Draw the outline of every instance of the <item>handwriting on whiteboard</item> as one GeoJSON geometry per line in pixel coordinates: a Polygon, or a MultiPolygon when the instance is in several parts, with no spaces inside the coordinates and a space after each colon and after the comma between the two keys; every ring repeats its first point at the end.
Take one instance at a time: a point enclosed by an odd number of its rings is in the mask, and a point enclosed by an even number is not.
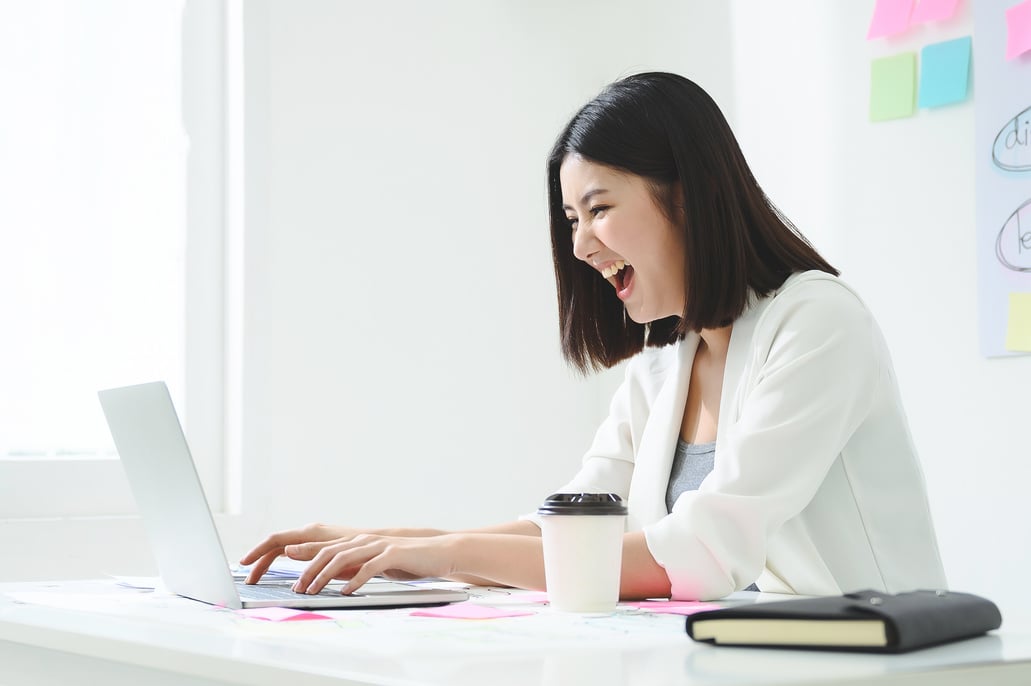
{"type": "Polygon", "coordinates": [[[1031,107],[1028,107],[1007,122],[997,135],[994,142],[992,153],[993,163],[999,168],[1009,171],[1031,171],[1031,107]]]}

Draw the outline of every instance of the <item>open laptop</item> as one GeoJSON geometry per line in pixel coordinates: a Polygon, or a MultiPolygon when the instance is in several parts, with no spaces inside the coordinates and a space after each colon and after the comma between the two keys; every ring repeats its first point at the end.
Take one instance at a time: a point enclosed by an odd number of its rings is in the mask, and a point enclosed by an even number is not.
{"type": "Polygon", "coordinates": [[[291,590],[292,581],[248,585],[234,580],[169,392],[163,381],[100,391],[98,395],[117,449],[139,508],[162,580],[169,590],[181,596],[233,609],[262,607],[317,608],[356,608],[436,605],[465,600],[469,595],[459,590],[444,590],[382,580],[370,581],[352,595],[341,595],[339,586],[326,588],[320,595],[299,594],[291,590]]]}

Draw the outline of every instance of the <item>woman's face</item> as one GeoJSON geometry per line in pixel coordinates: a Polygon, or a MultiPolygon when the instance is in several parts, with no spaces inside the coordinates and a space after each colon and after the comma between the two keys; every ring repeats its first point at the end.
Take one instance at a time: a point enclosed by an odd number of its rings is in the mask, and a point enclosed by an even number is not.
{"type": "Polygon", "coordinates": [[[673,315],[682,316],[684,309],[684,238],[682,232],[675,228],[656,202],[648,182],[643,178],[589,161],[577,155],[568,155],[560,167],[560,178],[564,210],[573,230],[573,252],[576,257],[595,268],[612,287],[632,320],[643,324],[673,315]]]}

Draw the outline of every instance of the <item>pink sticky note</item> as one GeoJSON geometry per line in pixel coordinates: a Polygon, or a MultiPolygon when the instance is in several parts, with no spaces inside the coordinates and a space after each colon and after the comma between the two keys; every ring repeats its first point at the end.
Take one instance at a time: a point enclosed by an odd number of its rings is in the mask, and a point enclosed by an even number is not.
{"type": "Polygon", "coordinates": [[[506,610],[469,602],[463,602],[439,607],[410,612],[410,616],[427,617],[469,619],[489,619],[532,615],[535,612],[523,610],[506,610]]]}
{"type": "Polygon", "coordinates": [[[311,612],[278,607],[273,607],[269,608],[259,608],[241,609],[236,611],[237,614],[250,618],[276,622],[287,621],[318,620],[330,620],[333,618],[326,615],[311,612]]]}
{"type": "Polygon", "coordinates": [[[913,0],[877,0],[867,37],[868,40],[900,34],[909,27],[909,21],[912,8],[913,0]]]}
{"type": "Polygon", "coordinates": [[[1008,33],[1006,59],[1011,60],[1031,49],[1031,0],[1025,1],[1008,8],[1005,13],[1008,33]]]}
{"type": "Polygon", "coordinates": [[[722,607],[719,604],[696,601],[644,601],[628,603],[629,606],[645,610],[649,612],[671,614],[688,615],[702,611],[719,609],[722,607]]]}
{"type": "Polygon", "coordinates": [[[914,25],[927,22],[947,20],[953,16],[959,4],[959,0],[919,0],[919,1],[910,18],[909,25],[914,25]]]}

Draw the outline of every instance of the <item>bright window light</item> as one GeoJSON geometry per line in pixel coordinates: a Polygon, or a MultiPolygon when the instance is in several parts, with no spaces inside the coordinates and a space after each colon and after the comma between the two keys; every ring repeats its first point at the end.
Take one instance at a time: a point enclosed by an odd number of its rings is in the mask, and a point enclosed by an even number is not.
{"type": "Polygon", "coordinates": [[[187,170],[189,142],[183,123],[182,64],[184,2],[148,0],[35,0],[0,5],[0,184],[0,457],[19,459],[111,456],[114,449],[95,394],[101,388],[160,379],[167,381],[179,406],[185,379],[187,170]]]}

